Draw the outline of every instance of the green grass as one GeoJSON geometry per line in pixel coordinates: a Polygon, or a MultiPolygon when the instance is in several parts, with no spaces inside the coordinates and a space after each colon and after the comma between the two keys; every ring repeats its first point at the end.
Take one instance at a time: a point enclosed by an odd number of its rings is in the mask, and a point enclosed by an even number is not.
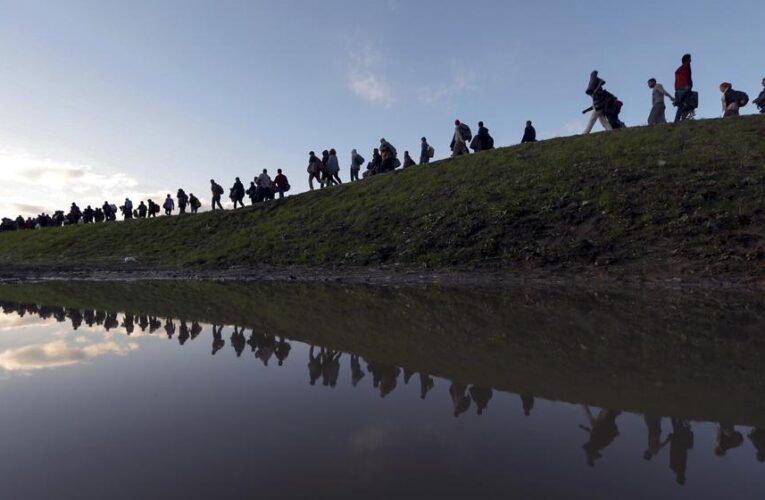
{"type": "Polygon", "coordinates": [[[80,269],[113,268],[126,256],[135,256],[143,266],[169,268],[219,268],[258,265],[365,265],[396,262],[408,265],[497,267],[566,265],[589,266],[664,266],[674,262],[692,271],[708,269],[720,272],[758,272],[763,266],[765,226],[765,120],[759,116],[728,120],[706,120],[674,126],[634,128],[589,136],[555,139],[536,144],[511,147],[418,167],[247,209],[186,216],[0,234],[0,266],[57,266],[80,269]]]}

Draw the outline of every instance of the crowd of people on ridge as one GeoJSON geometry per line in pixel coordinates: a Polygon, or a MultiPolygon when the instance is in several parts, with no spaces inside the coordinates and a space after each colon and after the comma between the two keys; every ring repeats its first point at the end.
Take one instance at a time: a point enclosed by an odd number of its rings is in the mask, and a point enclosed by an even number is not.
{"type": "MultiPolygon", "coordinates": [[[[105,201],[102,207],[81,209],[73,202],[68,212],[57,210],[53,214],[43,213],[35,217],[1,218],[0,231],[40,228],[73,224],[85,224],[115,221],[119,213],[124,220],[156,217],[160,210],[160,206],[152,200],[142,201],[136,207],[128,197],[120,207],[105,201]]],[[[649,126],[667,123],[665,101],[668,97],[676,108],[674,123],[694,118],[699,102],[699,94],[694,88],[690,53],[681,57],[681,64],[675,72],[674,96],[655,78],[648,79],[648,87],[651,91],[651,107],[647,122],[649,126]]],[[[606,131],[627,127],[619,117],[624,103],[604,88],[606,84],[597,71],[592,71],[585,93],[593,102],[583,113],[591,113],[582,134],[589,134],[598,121],[606,131]]],[[[356,181],[395,170],[400,167],[406,169],[417,164],[408,151],[404,151],[403,162],[398,158],[397,149],[383,137],[378,148],[374,148],[369,162],[353,148],[350,157],[350,182],[356,181]]],[[[273,179],[264,171],[252,180],[246,190],[238,176],[228,193],[234,209],[244,207],[244,196],[249,197],[252,204],[275,199],[276,194],[281,200],[290,189],[289,181],[280,168],[273,179]]],[[[483,122],[479,122],[475,137],[469,126],[458,119],[455,123],[449,148],[453,157],[494,149],[494,140],[483,122]]],[[[340,163],[335,149],[322,150],[321,158],[310,150],[307,169],[309,189],[314,191],[314,181],[322,188],[343,184],[340,175],[340,163]]],[[[734,89],[730,82],[720,83],[722,111],[723,118],[739,116],[740,109],[749,103],[749,97],[745,92],[734,89]]],[[[197,213],[203,204],[193,193],[187,194],[179,188],[175,199],[168,193],[161,208],[166,216],[173,215],[177,205],[178,214],[197,213]]],[[[435,157],[435,150],[423,136],[420,145],[419,165],[427,165],[435,157]]],[[[211,178],[211,210],[224,209],[221,200],[225,190],[211,178]]],[[[531,121],[527,121],[521,144],[536,142],[536,131],[531,121]]],[[[762,82],[763,89],[753,101],[760,113],[765,113],[765,77],[762,82]]]]}
{"type": "MultiPolygon", "coordinates": [[[[197,321],[169,318],[161,319],[152,315],[121,314],[98,310],[24,304],[0,301],[0,310],[5,314],[36,315],[43,319],[52,318],[61,323],[68,321],[76,332],[83,325],[101,327],[107,332],[120,328],[129,336],[137,330],[151,334],[163,330],[169,340],[176,336],[181,346],[201,335],[206,327],[197,321]]],[[[341,372],[341,360],[344,355],[349,358],[351,387],[356,387],[367,374],[372,375],[372,386],[384,399],[398,387],[400,378],[406,386],[414,376],[418,375],[420,399],[424,400],[435,386],[435,380],[432,375],[403,368],[391,364],[365,360],[356,354],[310,345],[308,353],[308,383],[315,386],[320,380],[323,387],[336,388],[341,372]]],[[[694,435],[690,420],[670,417],[671,431],[665,434],[662,424],[666,416],[647,413],[643,416],[647,431],[647,444],[642,456],[647,462],[659,456],[664,448],[669,447],[669,465],[678,484],[685,484],[689,453],[694,447],[694,435]]],[[[587,433],[587,441],[582,445],[588,465],[593,466],[602,458],[603,452],[620,435],[617,420],[622,411],[604,408],[594,412],[587,404],[581,404],[587,422],[578,426],[587,433]]],[[[293,347],[285,337],[252,331],[248,340],[245,327],[233,326],[229,342],[237,357],[241,357],[249,345],[254,357],[267,366],[274,357],[279,366],[284,365],[293,347]]],[[[475,405],[477,415],[484,414],[496,389],[450,380],[449,391],[454,418],[462,415],[475,405]]],[[[716,443],[713,454],[722,457],[745,444],[744,436],[732,423],[717,423],[716,443]]],[[[747,435],[756,451],[756,461],[765,462],[765,429],[755,428],[747,435]]],[[[225,347],[226,341],[223,337],[224,325],[210,325],[212,333],[211,355],[215,355],[225,347]]],[[[535,404],[535,396],[520,394],[524,416],[530,416],[535,404]]]]}

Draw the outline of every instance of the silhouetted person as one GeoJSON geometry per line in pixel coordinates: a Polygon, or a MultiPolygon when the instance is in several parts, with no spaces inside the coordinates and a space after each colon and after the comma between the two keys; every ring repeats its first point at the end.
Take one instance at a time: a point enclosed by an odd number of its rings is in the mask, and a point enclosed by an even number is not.
{"type": "Polygon", "coordinates": [[[533,126],[531,121],[527,121],[523,136],[521,142],[522,143],[531,143],[536,142],[536,131],[533,126]]]}
{"type": "Polygon", "coordinates": [[[416,163],[410,155],[408,151],[404,151],[404,157],[403,168],[407,168],[416,165],[416,163]]]}
{"type": "Polygon", "coordinates": [[[237,357],[240,357],[244,350],[247,344],[244,332],[245,329],[243,328],[239,331],[239,327],[235,326],[232,334],[230,339],[232,347],[234,348],[237,357]]]}
{"type": "Polygon", "coordinates": [[[757,461],[761,462],[765,462],[765,429],[755,428],[750,432],[748,436],[757,451],[756,456],[757,461]]]}
{"type": "Polygon", "coordinates": [[[233,185],[231,189],[231,199],[234,205],[234,210],[239,206],[243,208],[244,206],[243,201],[245,194],[245,189],[239,177],[236,177],[233,185]]]}
{"type": "Polygon", "coordinates": [[[264,334],[255,334],[253,330],[252,336],[255,340],[257,347],[255,354],[256,358],[262,361],[264,366],[268,366],[268,362],[274,353],[276,343],[275,339],[272,335],[264,334]]]}
{"type": "Polygon", "coordinates": [[[83,314],[84,320],[86,324],[88,327],[92,327],[94,325],[95,321],[95,311],[91,310],[85,310],[83,314]]]}
{"type": "Polygon", "coordinates": [[[119,327],[119,322],[117,318],[117,313],[107,313],[106,317],[104,321],[104,330],[109,331],[110,329],[119,327]]]}
{"type": "Polygon", "coordinates": [[[420,388],[420,399],[425,401],[427,394],[434,386],[434,382],[433,378],[429,375],[425,373],[419,372],[420,388]]]}
{"type": "Polygon", "coordinates": [[[420,164],[422,165],[429,164],[430,160],[434,155],[434,150],[428,143],[426,137],[421,137],[421,145],[420,164]]]}
{"type": "Polygon", "coordinates": [[[274,192],[279,194],[279,199],[284,199],[284,193],[289,191],[291,188],[287,177],[283,174],[282,169],[277,169],[277,174],[273,182],[274,192]]]}
{"type": "Polygon", "coordinates": [[[356,387],[358,383],[365,375],[360,363],[360,359],[358,355],[350,355],[351,359],[350,361],[351,373],[351,378],[352,386],[356,387]]]}
{"type": "Polygon", "coordinates": [[[210,179],[211,188],[212,204],[211,208],[214,210],[216,209],[216,205],[221,211],[223,208],[220,201],[221,197],[224,193],[223,188],[219,185],[212,179],[210,179]]]}
{"type": "Polygon", "coordinates": [[[213,342],[212,343],[212,355],[214,355],[221,349],[225,346],[225,342],[222,338],[223,325],[218,326],[214,325],[212,327],[213,342]]]}
{"type": "Polygon", "coordinates": [[[313,180],[319,181],[319,187],[323,188],[324,184],[322,178],[322,171],[323,167],[321,159],[315,155],[314,151],[309,151],[309,161],[308,165],[307,170],[309,177],[308,181],[310,190],[314,190],[313,180]]]}
{"type": "Polygon", "coordinates": [[[681,485],[686,483],[686,475],[688,451],[693,448],[694,437],[690,427],[690,423],[680,419],[673,419],[672,422],[673,431],[670,435],[670,467],[676,476],[676,482],[681,485]]]}
{"type": "Polygon", "coordinates": [[[81,326],[83,318],[80,310],[76,309],[70,309],[69,312],[69,317],[72,325],[72,329],[76,331],[81,326]]]}
{"type": "Polygon", "coordinates": [[[189,197],[183,189],[178,189],[176,197],[178,204],[179,210],[179,214],[186,214],[186,207],[189,201],[189,197]]]}
{"type": "Polygon", "coordinates": [[[471,402],[471,398],[466,392],[466,387],[465,385],[452,382],[449,389],[450,396],[451,396],[454,408],[454,417],[457,417],[469,409],[471,402]]]}
{"type": "Polygon", "coordinates": [[[196,214],[201,206],[201,202],[193,193],[189,193],[189,203],[190,209],[192,214],[196,214]]]}
{"type": "Polygon", "coordinates": [[[128,336],[132,334],[134,330],[134,319],[133,315],[128,314],[124,314],[122,326],[125,330],[128,336]]]}
{"type": "Polygon", "coordinates": [[[403,380],[405,385],[408,385],[409,381],[414,374],[416,372],[404,368],[403,371],[403,380]]]}
{"type": "Polygon", "coordinates": [[[138,321],[139,328],[140,327],[142,332],[145,332],[148,327],[149,323],[148,317],[144,315],[141,315],[138,321]]]}
{"type": "Polygon", "coordinates": [[[287,342],[284,337],[280,337],[274,349],[274,353],[278,361],[278,365],[282,366],[287,358],[291,349],[291,345],[287,342]]]}
{"type": "Polygon", "coordinates": [[[595,466],[595,461],[601,457],[601,451],[611,444],[615,438],[619,435],[616,419],[620,413],[619,411],[605,409],[601,409],[596,417],[593,416],[588,406],[583,405],[590,427],[579,426],[589,433],[590,439],[583,445],[586,455],[588,466],[595,466]]]}
{"type": "Polygon", "coordinates": [[[645,460],[650,460],[660,452],[662,448],[668,444],[671,438],[668,436],[666,440],[662,442],[661,438],[662,432],[661,422],[662,417],[650,414],[645,414],[644,419],[647,427],[648,437],[648,444],[643,456],[645,460]]]}
{"type": "Polygon", "coordinates": [[[737,448],[743,444],[744,440],[743,436],[740,432],[736,431],[733,425],[720,423],[718,427],[717,438],[717,445],[715,449],[715,454],[721,457],[725,455],[729,450],[737,448]]]}
{"type": "Polygon", "coordinates": [[[487,388],[477,387],[475,385],[470,387],[470,395],[472,399],[476,404],[477,408],[477,414],[481,415],[486,408],[493,395],[491,388],[487,388]]]}
{"type": "Polygon", "coordinates": [[[154,317],[150,317],[149,320],[149,333],[152,334],[158,330],[162,325],[158,318],[154,317]]]}
{"type": "Polygon", "coordinates": [[[148,208],[144,202],[145,201],[140,201],[138,208],[137,206],[138,216],[140,218],[146,218],[148,212],[148,208]]]}

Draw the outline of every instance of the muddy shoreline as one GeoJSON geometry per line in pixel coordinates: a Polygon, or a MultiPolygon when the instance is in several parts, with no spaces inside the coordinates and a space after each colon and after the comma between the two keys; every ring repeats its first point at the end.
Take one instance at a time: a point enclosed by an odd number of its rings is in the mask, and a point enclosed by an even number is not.
{"type": "Polygon", "coordinates": [[[409,267],[395,264],[387,266],[349,266],[293,267],[274,266],[236,267],[217,269],[187,269],[144,267],[128,265],[86,269],[54,266],[36,267],[13,266],[0,269],[0,283],[52,281],[125,281],[178,280],[287,282],[326,282],[379,285],[425,285],[432,284],[454,286],[504,288],[523,286],[563,286],[574,285],[578,287],[677,288],[712,289],[745,289],[760,290],[765,288],[765,279],[755,274],[728,274],[673,272],[663,269],[647,272],[643,269],[627,268],[594,269],[588,266],[560,268],[521,268],[517,269],[469,268],[434,269],[420,267],[409,267]]]}

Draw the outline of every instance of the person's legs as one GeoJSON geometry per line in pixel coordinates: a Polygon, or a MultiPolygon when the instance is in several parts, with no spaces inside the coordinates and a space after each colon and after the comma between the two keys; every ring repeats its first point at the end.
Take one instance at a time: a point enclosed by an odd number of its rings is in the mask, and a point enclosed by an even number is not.
{"type": "Polygon", "coordinates": [[[607,131],[613,130],[613,128],[611,124],[605,114],[601,113],[599,117],[599,120],[604,129],[607,131]]]}
{"type": "Polygon", "coordinates": [[[686,98],[688,94],[688,89],[684,88],[676,91],[675,103],[677,107],[674,123],[678,123],[681,120],[685,110],[685,104],[686,98]]]}
{"type": "Polygon", "coordinates": [[[333,173],[333,178],[337,183],[338,184],[342,184],[342,182],[339,176],[339,173],[335,173],[334,175],[333,173]]]}
{"type": "Polygon", "coordinates": [[[282,187],[279,187],[278,191],[279,195],[279,199],[283,199],[284,197],[284,191],[282,187]]]}
{"type": "Polygon", "coordinates": [[[587,125],[582,133],[583,135],[590,134],[597,120],[602,117],[602,111],[597,111],[593,109],[588,121],[587,125]]]}
{"type": "Polygon", "coordinates": [[[739,116],[739,107],[738,103],[732,103],[727,106],[727,107],[723,116],[724,117],[732,117],[739,116]]]}

